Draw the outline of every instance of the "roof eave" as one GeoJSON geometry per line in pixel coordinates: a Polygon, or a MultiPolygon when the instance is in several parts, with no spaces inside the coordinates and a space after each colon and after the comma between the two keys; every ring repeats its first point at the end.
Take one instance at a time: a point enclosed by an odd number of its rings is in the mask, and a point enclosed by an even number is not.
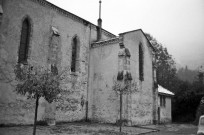
{"type": "MultiPolygon", "coordinates": [[[[42,4],[48,4],[46,5],[52,8],[57,10],[63,14],[66,14],[72,16],[72,17],[78,19],[79,21],[80,19],[82,23],[88,25],[86,24],[90,24],[96,28],[98,27],[94,24],[78,16],[74,14],[59,7],[51,3],[46,0],[31,0],[42,4]]],[[[103,32],[108,34],[114,37],[116,37],[116,35],[102,28],[102,30],[103,32]]]]}
{"type": "Polygon", "coordinates": [[[158,92],[159,95],[162,95],[170,97],[174,97],[175,95],[170,94],[166,93],[158,92]]]}

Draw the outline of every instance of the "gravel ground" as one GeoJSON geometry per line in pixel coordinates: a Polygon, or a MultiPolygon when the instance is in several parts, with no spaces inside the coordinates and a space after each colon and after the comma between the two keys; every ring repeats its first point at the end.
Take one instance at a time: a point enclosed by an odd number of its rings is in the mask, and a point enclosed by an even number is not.
{"type": "MultiPolygon", "coordinates": [[[[107,124],[90,123],[86,123],[80,122],[82,123],[70,123],[58,124],[55,126],[37,126],[37,130],[36,135],[136,135],[140,134],[155,135],[196,135],[197,130],[197,126],[196,126],[189,124],[176,124],[156,125],[141,126],[133,127],[122,127],[122,133],[119,132],[119,127],[115,126],[117,125],[107,124]]],[[[15,126],[11,127],[0,127],[0,135],[32,135],[33,130],[33,126],[15,126]]]]}
{"type": "MultiPolygon", "coordinates": [[[[65,124],[58,124],[55,126],[37,126],[37,130],[36,134],[39,135],[134,135],[148,133],[153,131],[155,130],[145,128],[135,127],[123,127],[122,129],[122,133],[119,132],[119,127],[109,124],[101,124],[91,123],[93,124],[87,123],[67,123],[65,124]]],[[[33,127],[31,126],[18,126],[14,127],[1,127],[0,130],[0,135],[32,135],[33,129],[33,127]]]]}

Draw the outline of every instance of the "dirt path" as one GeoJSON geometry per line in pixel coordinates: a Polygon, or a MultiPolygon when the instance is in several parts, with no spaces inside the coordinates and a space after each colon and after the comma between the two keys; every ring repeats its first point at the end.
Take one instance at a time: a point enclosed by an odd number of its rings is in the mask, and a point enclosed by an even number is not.
{"type": "MultiPolygon", "coordinates": [[[[101,124],[91,123],[93,124],[87,123],[68,123],[64,124],[60,124],[55,126],[49,127],[51,126],[37,126],[37,135],[134,135],[144,133],[152,132],[154,130],[141,128],[133,127],[123,127],[122,130],[124,132],[120,133],[119,132],[119,127],[116,126],[111,124],[101,124]]],[[[32,126],[20,126],[16,127],[1,127],[0,130],[0,135],[32,135],[32,130],[33,130],[32,126]]]]}

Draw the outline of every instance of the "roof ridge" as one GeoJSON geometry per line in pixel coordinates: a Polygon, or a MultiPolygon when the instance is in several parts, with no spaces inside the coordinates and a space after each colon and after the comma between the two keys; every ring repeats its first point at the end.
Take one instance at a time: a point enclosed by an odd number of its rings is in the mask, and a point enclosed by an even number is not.
{"type": "Polygon", "coordinates": [[[112,38],[105,40],[94,42],[91,44],[92,49],[93,48],[106,45],[115,43],[119,43],[120,40],[119,37],[116,37],[112,38]]]}

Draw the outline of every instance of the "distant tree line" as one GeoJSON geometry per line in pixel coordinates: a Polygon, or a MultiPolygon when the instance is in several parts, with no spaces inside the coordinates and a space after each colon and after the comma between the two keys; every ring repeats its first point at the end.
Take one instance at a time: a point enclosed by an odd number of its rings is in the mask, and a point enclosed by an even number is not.
{"type": "Polygon", "coordinates": [[[171,91],[174,92],[175,95],[172,100],[172,118],[173,122],[193,122],[197,124],[199,116],[203,114],[204,114],[204,101],[203,104],[201,100],[203,96],[204,98],[204,91],[203,74],[197,70],[191,70],[187,67],[176,70],[176,63],[173,58],[168,52],[166,48],[153,37],[149,34],[145,33],[148,39],[155,49],[156,53],[155,55],[156,59],[156,63],[157,79],[158,84],[171,91]]]}
{"type": "Polygon", "coordinates": [[[184,67],[186,68],[182,68],[178,69],[177,74],[178,78],[181,80],[186,81],[190,83],[193,83],[195,80],[197,76],[196,76],[198,71],[194,70],[188,69],[188,66],[184,67]]]}

